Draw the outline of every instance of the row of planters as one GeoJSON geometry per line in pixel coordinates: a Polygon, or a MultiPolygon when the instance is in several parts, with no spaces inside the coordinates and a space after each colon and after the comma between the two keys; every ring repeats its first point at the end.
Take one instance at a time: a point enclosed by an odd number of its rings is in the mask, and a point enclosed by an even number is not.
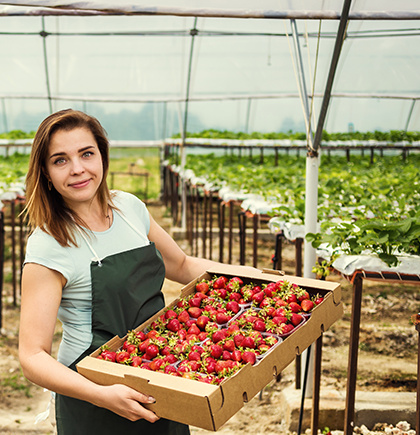
{"type": "MultiPolygon", "coordinates": [[[[357,255],[367,251],[374,253],[390,266],[398,264],[397,254],[420,255],[420,154],[413,153],[405,161],[399,156],[385,156],[372,165],[366,160],[348,163],[344,158],[337,157],[331,158],[323,157],[319,173],[318,219],[320,223],[320,232],[306,236],[316,248],[323,243],[340,252],[357,255]]],[[[209,233],[209,221],[212,220],[216,232],[220,225],[220,211],[211,212],[204,207],[209,200],[217,204],[230,202],[225,198],[234,198],[241,208],[252,211],[262,217],[274,218],[297,225],[304,225],[305,189],[305,171],[306,159],[284,154],[278,167],[274,166],[273,161],[259,166],[257,159],[247,161],[231,155],[218,156],[210,155],[188,155],[185,172],[181,173],[180,167],[167,162],[165,183],[173,190],[165,189],[168,204],[172,207],[174,222],[180,218],[179,198],[182,181],[195,192],[194,203],[201,204],[201,208],[189,207],[190,221],[199,223],[209,233]],[[175,182],[167,181],[176,178],[175,182]]],[[[200,233],[196,231],[196,239],[200,233]]]]}

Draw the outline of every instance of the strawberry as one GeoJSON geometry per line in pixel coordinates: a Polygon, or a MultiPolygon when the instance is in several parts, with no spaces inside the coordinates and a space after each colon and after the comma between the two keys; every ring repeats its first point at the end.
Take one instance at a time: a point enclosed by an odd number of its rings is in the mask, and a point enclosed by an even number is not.
{"type": "Polygon", "coordinates": [[[264,299],[265,293],[263,291],[259,291],[259,292],[254,293],[251,299],[255,304],[259,305],[262,301],[264,299]]]}
{"type": "Polygon", "coordinates": [[[145,359],[151,360],[157,356],[159,352],[159,350],[158,346],[154,344],[150,344],[147,348],[146,351],[145,356],[144,354],[145,359]]]}
{"type": "Polygon", "coordinates": [[[243,334],[239,333],[239,334],[234,335],[233,339],[236,347],[241,347],[244,339],[245,338],[243,334]]]}
{"type": "Polygon", "coordinates": [[[137,339],[138,337],[139,342],[142,341],[144,341],[146,338],[146,334],[142,331],[138,331],[136,334],[137,339]]]}
{"type": "Polygon", "coordinates": [[[324,298],[321,296],[317,296],[315,300],[315,305],[319,305],[323,300],[324,298]]]}
{"type": "Polygon", "coordinates": [[[240,350],[236,349],[232,351],[231,355],[231,359],[234,361],[240,362],[242,359],[242,352],[240,350]]]}
{"type": "Polygon", "coordinates": [[[216,321],[219,325],[227,323],[230,319],[230,317],[227,313],[219,312],[216,315],[216,321]]]}
{"type": "Polygon", "coordinates": [[[130,355],[136,353],[138,349],[137,345],[133,344],[129,344],[126,349],[126,350],[130,355]]]}
{"type": "Polygon", "coordinates": [[[150,343],[150,339],[149,338],[145,338],[147,339],[143,341],[143,342],[139,344],[138,348],[141,353],[145,353],[147,348],[148,347],[150,343]]]}
{"type": "Polygon", "coordinates": [[[233,292],[228,295],[229,300],[236,301],[238,304],[242,297],[241,293],[237,292],[233,292]]]}
{"type": "Polygon", "coordinates": [[[130,358],[130,354],[127,351],[123,350],[122,351],[118,351],[116,354],[116,359],[114,360],[118,363],[123,364],[128,362],[130,358]]]}
{"type": "Polygon", "coordinates": [[[177,315],[175,311],[171,309],[170,309],[165,312],[165,318],[169,320],[173,319],[177,317],[177,315]]]}
{"type": "Polygon", "coordinates": [[[235,348],[235,343],[233,339],[227,339],[223,344],[223,349],[228,351],[232,353],[235,348]]]}
{"type": "Polygon", "coordinates": [[[302,299],[301,305],[302,309],[304,312],[308,312],[312,310],[314,306],[314,302],[309,299],[304,299],[303,301],[302,299]]]}
{"type": "Polygon", "coordinates": [[[188,308],[188,314],[192,317],[196,319],[201,316],[202,312],[202,309],[196,306],[191,306],[193,307],[188,308]]]}
{"type": "Polygon", "coordinates": [[[266,331],[266,326],[264,321],[262,320],[256,320],[253,327],[255,330],[263,332],[266,331]]]}
{"type": "Polygon", "coordinates": [[[176,318],[174,318],[170,320],[167,325],[167,329],[173,332],[176,332],[180,330],[182,326],[181,327],[181,322],[176,318]]]}
{"type": "Polygon", "coordinates": [[[218,343],[220,341],[225,339],[227,335],[226,330],[222,329],[219,329],[215,331],[212,336],[212,339],[214,343],[218,343]]]}
{"type": "Polygon", "coordinates": [[[301,315],[296,313],[292,313],[290,320],[293,325],[296,326],[300,324],[302,322],[303,318],[301,315]]]}
{"type": "Polygon", "coordinates": [[[280,334],[286,334],[290,332],[294,329],[294,326],[292,324],[288,323],[285,323],[280,326],[281,330],[280,329],[280,334]]]}
{"type": "Polygon", "coordinates": [[[250,351],[244,351],[242,355],[242,361],[245,363],[255,364],[256,360],[256,355],[254,352],[250,351]]]}
{"type": "Polygon", "coordinates": [[[205,294],[209,291],[209,285],[207,281],[202,281],[198,283],[197,283],[195,288],[197,292],[205,294]]]}
{"type": "Polygon", "coordinates": [[[192,334],[197,335],[201,332],[200,328],[195,324],[193,324],[187,331],[188,334],[192,334]]]}
{"type": "Polygon", "coordinates": [[[142,362],[142,358],[140,356],[136,355],[134,356],[132,356],[131,359],[130,365],[134,367],[139,367],[142,362]]]}
{"type": "Polygon", "coordinates": [[[294,313],[298,313],[303,310],[302,309],[300,304],[296,302],[290,302],[289,304],[290,310],[294,313]]]}
{"type": "Polygon", "coordinates": [[[255,348],[255,342],[253,338],[249,336],[245,336],[243,340],[242,339],[241,347],[253,349],[255,348]]]}
{"type": "Polygon", "coordinates": [[[216,289],[220,289],[225,288],[228,281],[226,277],[222,276],[219,277],[214,279],[213,284],[213,288],[216,289]]]}
{"type": "Polygon", "coordinates": [[[188,355],[188,359],[191,361],[199,361],[201,360],[201,356],[199,352],[195,350],[196,351],[192,350],[188,355]]]}
{"type": "Polygon", "coordinates": [[[213,344],[209,346],[209,352],[211,357],[215,359],[216,359],[220,358],[223,352],[223,347],[217,344],[213,344]]]}
{"type": "Polygon", "coordinates": [[[202,315],[198,317],[196,323],[200,330],[204,331],[206,327],[206,326],[210,320],[208,316],[204,315],[202,315]]]}
{"type": "Polygon", "coordinates": [[[164,369],[164,373],[169,374],[176,374],[177,371],[175,367],[171,365],[166,365],[164,369]]]}
{"type": "Polygon", "coordinates": [[[190,318],[188,311],[184,310],[179,313],[177,318],[179,321],[179,322],[183,323],[187,322],[190,318]]]}
{"type": "Polygon", "coordinates": [[[221,357],[224,360],[231,360],[231,353],[228,351],[227,350],[223,350],[221,357]]]}
{"type": "Polygon", "coordinates": [[[200,307],[202,299],[199,297],[192,297],[188,302],[190,307],[200,307]]]}
{"type": "Polygon", "coordinates": [[[203,341],[207,339],[208,335],[208,332],[204,331],[203,331],[199,333],[198,336],[199,341],[203,341]]]}
{"type": "Polygon", "coordinates": [[[228,303],[227,301],[226,308],[227,310],[232,312],[235,314],[236,314],[240,311],[240,307],[237,301],[231,300],[228,303]]]}
{"type": "Polygon", "coordinates": [[[306,291],[302,291],[302,292],[298,297],[298,301],[301,302],[304,300],[309,299],[310,297],[309,293],[306,291]]]}

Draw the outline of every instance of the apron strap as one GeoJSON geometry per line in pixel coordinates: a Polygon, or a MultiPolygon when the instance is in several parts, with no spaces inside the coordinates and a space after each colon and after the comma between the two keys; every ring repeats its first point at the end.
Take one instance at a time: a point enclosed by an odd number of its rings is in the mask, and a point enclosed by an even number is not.
{"type": "MultiPolygon", "coordinates": [[[[82,229],[78,226],[77,227],[82,237],[88,246],[92,253],[93,253],[94,257],[93,261],[97,262],[99,267],[102,267],[102,264],[101,259],[97,254],[92,245],[89,241],[88,238],[82,229]]],[[[150,243],[150,241],[146,235],[144,234],[137,228],[124,216],[122,212],[115,210],[118,215],[140,236],[143,240],[148,246],[150,243]]]]}

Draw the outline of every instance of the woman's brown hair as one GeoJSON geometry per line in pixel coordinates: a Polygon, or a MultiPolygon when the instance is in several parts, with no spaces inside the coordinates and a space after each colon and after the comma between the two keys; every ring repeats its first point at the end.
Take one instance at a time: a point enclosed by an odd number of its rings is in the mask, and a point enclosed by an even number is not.
{"type": "Polygon", "coordinates": [[[63,246],[77,246],[75,235],[76,225],[85,226],[81,218],[66,205],[61,195],[49,184],[46,174],[46,161],[51,140],[54,133],[60,130],[68,131],[78,128],[86,128],[93,134],[102,158],[103,172],[103,178],[97,191],[98,199],[106,216],[109,205],[113,208],[111,195],[106,181],[109,165],[109,144],[106,132],[97,119],[82,112],[71,109],[65,109],[52,114],[41,123],[37,131],[33,142],[28,171],[26,178],[26,192],[27,202],[25,210],[29,225],[33,229],[38,227],[52,236],[63,246]]]}

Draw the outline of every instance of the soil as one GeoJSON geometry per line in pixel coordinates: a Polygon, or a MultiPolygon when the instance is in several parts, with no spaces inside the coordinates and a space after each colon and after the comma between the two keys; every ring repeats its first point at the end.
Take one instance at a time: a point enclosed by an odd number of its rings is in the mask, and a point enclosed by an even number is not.
{"type": "MultiPolygon", "coordinates": [[[[365,281],[363,290],[357,389],[369,391],[417,391],[417,352],[418,334],[411,322],[411,317],[420,311],[420,298],[418,286],[365,281]]],[[[19,363],[18,357],[19,301],[14,306],[11,283],[4,283],[3,290],[2,325],[0,340],[0,433],[5,434],[49,434],[54,433],[48,420],[35,424],[36,417],[46,410],[50,393],[24,379],[19,363]]],[[[294,383],[294,362],[282,372],[281,379],[265,388],[262,397],[256,396],[217,432],[221,434],[287,434],[277,410],[280,391],[294,383]]],[[[341,282],[345,314],[323,335],[323,348],[321,388],[329,387],[345,391],[348,356],[352,287],[350,283],[338,274],[333,273],[326,279],[341,282]]],[[[271,259],[274,249],[274,240],[260,241],[258,268],[272,268],[271,259]]],[[[158,203],[148,204],[152,215],[167,231],[171,232],[172,220],[164,206],[158,203]]],[[[282,256],[283,260],[282,269],[293,276],[295,268],[295,253],[293,244],[284,244],[282,256]]],[[[167,280],[164,285],[163,291],[167,303],[178,296],[181,285],[167,280]]],[[[61,333],[61,326],[57,323],[53,353],[56,353],[61,333]]],[[[188,253],[192,250],[185,239],[177,239],[178,244],[188,253]]],[[[211,432],[191,427],[192,434],[206,434],[211,432]]],[[[238,251],[235,247],[232,263],[239,264],[238,251]]],[[[252,260],[247,253],[246,264],[252,265],[252,260]]],[[[214,243],[214,253],[218,252],[217,242],[214,243]]],[[[246,249],[251,253],[252,247],[246,249]]]]}

